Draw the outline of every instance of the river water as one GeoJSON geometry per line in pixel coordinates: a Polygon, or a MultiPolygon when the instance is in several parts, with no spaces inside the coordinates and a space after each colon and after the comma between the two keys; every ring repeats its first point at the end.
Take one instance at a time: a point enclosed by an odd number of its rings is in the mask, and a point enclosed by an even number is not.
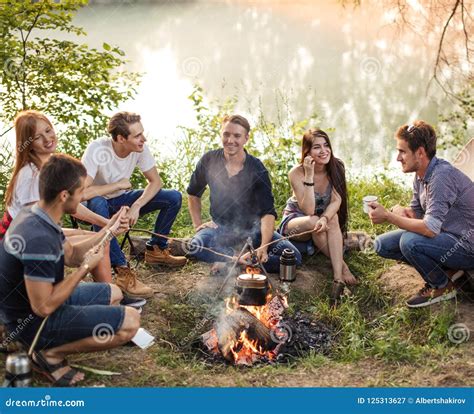
{"type": "Polygon", "coordinates": [[[75,24],[83,27],[88,35],[85,42],[98,48],[105,42],[121,47],[129,60],[127,69],[145,73],[135,99],[118,108],[140,112],[152,146],[165,154],[176,154],[175,144],[178,134],[177,125],[193,126],[195,116],[189,97],[195,83],[202,86],[207,100],[212,106],[232,96],[238,96],[237,111],[255,122],[260,107],[267,119],[286,123],[285,118],[301,120],[316,112],[320,120],[313,127],[330,128],[336,154],[344,160],[355,174],[388,166],[396,169],[393,134],[398,126],[415,119],[423,119],[436,124],[440,110],[449,111],[449,104],[435,88],[426,89],[431,75],[434,39],[429,36],[422,38],[411,32],[399,33],[391,23],[394,15],[374,3],[355,8],[350,4],[345,7],[334,1],[164,1],[143,3],[111,2],[90,5],[81,10],[74,19],[75,24]]]}

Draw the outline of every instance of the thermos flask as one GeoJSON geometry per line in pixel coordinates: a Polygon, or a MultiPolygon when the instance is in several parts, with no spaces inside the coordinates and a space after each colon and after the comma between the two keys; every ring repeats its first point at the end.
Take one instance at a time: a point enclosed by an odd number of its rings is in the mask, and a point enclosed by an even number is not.
{"type": "Polygon", "coordinates": [[[296,257],[295,253],[292,249],[286,248],[283,252],[280,258],[280,281],[285,282],[293,282],[296,278],[296,257]]]}
{"type": "Polygon", "coordinates": [[[31,364],[30,359],[25,352],[18,352],[20,353],[9,354],[6,360],[5,373],[5,381],[2,387],[29,387],[31,383],[32,374],[31,369],[31,364]]]}

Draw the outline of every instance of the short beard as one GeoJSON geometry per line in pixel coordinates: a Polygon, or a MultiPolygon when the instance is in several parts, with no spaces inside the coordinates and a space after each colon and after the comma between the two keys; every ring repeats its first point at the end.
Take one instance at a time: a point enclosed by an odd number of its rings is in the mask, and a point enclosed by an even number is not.
{"type": "Polygon", "coordinates": [[[416,172],[420,169],[420,165],[418,161],[415,161],[414,165],[408,170],[404,171],[405,173],[409,173],[416,172]]]}
{"type": "Polygon", "coordinates": [[[64,214],[69,214],[71,215],[76,213],[77,211],[78,204],[77,204],[74,206],[72,202],[72,196],[68,196],[70,197],[65,201],[64,206],[64,214]]]}

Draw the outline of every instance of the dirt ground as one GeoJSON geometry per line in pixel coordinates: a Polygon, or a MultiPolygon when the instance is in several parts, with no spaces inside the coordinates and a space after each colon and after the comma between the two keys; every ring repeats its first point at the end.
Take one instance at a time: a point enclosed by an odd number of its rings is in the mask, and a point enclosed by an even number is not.
{"type": "MultiPolygon", "coordinates": [[[[156,293],[146,306],[142,315],[142,325],[157,337],[156,344],[146,350],[141,350],[136,347],[125,347],[101,353],[76,355],[70,358],[70,362],[83,366],[112,371],[120,375],[108,376],[87,373],[82,385],[96,387],[108,386],[129,387],[156,386],[209,386],[214,387],[247,386],[336,387],[389,386],[441,387],[472,386],[474,382],[474,350],[472,337],[468,342],[460,345],[447,357],[416,364],[390,363],[373,358],[367,358],[351,363],[336,362],[328,358],[314,358],[279,367],[265,366],[245,368],[222,365],[209,365],[179,348],[181,344],[173,342],[174,334],[181,327],[172,317],[174,312],[179,312],[185,326],[195,326],[196,315],[183,312],[184,307],[190,300],[198,305],[214,300],[219,304],[221,299],[213,299],[216,291],[221,287],[223,278],[209,276],[209,265],[190,263],[180,270],[152,269],[140,267],[141,278],[155,289],[156,293]]],[[[408,266],[396,264],[380,276],[379,280],[383,287],[398,301],[402,301],[420,286],[420,277],[408,266]]],[[[305,267],[298,271],[297,280],[291,289],[315,296],[328,287],[329,280],[318,271],[305,267]]],[[[474,328],[474,305],[468,298],[461,295],[457,303],[457,322],[466,324],[472,332],[474,328]]],[[[45,386],[49,385],[39,377],[35,375],[35,386],[45,386]]],[[[233,285],[232,281],[223,290],[225,295],[231,290],[233,285]]]]}

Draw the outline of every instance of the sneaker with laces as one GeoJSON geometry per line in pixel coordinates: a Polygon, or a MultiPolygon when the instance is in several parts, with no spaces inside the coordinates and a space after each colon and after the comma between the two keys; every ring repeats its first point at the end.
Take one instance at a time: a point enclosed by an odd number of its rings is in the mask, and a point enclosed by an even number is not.
{"type": "Polygon", "coordinates": [[[415,295],[410,298],[406,303],[407,306],[411,308],[423,307],[427,306],[456,297],[456,290],[453,284],[450,280],[445,287],[441,288],[434,288],[427,284],[415,295]]]}
{"type": "Polygon", "coordinates": [[[154,292],[153,289],[137,279],[136,271],[134,271],[128,266],[118,266],[114,268],[115,273],[116,277],[116,285],[128,296],[132,298],[148,298],[152,297],[154,292]]]}
{"type": "Polygon", "coordinates": [[[145,263],[153,265],[157,264],[166,265],[170,267],[176,267],[185,265],[187,261],[186,257],[182,256],[173,256],[168,248],[162,249],[155,245],[151,246],[147,245],[145,253],[145,263]]]}
{"type": "Polygon", "coordinates": [[[146,299],[138,297],[134,298],[131,297],[125,293],[123,293],[123,298],[120,303],[120,305],[124,306],[128,306],[132,307],[136,309],[140,309],[147,303],[146,299]]]}

